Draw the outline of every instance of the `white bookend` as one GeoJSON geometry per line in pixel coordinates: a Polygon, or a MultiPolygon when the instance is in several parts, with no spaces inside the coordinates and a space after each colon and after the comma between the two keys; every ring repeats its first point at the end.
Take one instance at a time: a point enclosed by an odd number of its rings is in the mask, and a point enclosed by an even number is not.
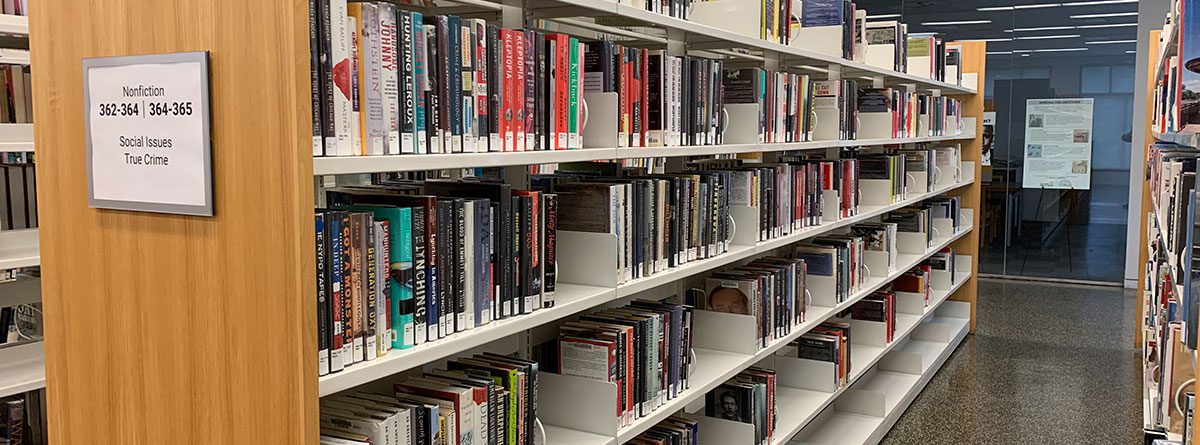
{"type": "Polygon", "coordinates": [[[618,93],[612,92],[597,92],[593,93],[584,93],[583,100],[588,111],[588,118],[582,130],[584,148],[609,148],[618,146],[619,134],[618,124],[619,120],[618,93]]]}
{"type": "Polygon", "coordinates": [[[724,108],[727,116],[727,125],[723,134],[723,143],[728,144],[741,144],[764,143],[763,135],[760,131],[760,104],[726,104],[724,108]]]}
{"type": "Polygon", "coordinates": [[[715,0],[711,1],[693,2],[688,18],[689,21],[736,33],[755,38],[761,38],[762,22],[762,2],[753,0],[715,0]],[[737,20],[730,20],[731,17],[737,17],[737,20]]]}

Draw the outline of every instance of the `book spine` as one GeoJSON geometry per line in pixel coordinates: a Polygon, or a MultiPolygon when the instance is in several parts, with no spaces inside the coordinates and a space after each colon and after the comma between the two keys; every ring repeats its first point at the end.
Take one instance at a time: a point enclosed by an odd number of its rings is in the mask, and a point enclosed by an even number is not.
{"type": "Polygon", "coordinates": [[[558,194],[544,194],[545,202],[545,240],[544,245],[545,253],[543,286],[545,295],[543,302],[543,308],[553,307],[555,303],[554,294],[556,289],[557,257],[556,249],[558,205],[558,194]]]}
{"type": "Polygon", "coordinates": [[[427,118],[428,109],[427,98],[430,93],[430,86],[428,78],[429,64],[427,60],[428,48],[428,32],[430,28],[424,25],[422,13],[410,12],[413,34],[411,51],[413,55],[413,77],[412,81],[414,90],[412,107],[414,118],[413,147],[412,151],[418,154],[424,154],[429,152],[428,141],[429,136],[427,118]]]}
{"type": "Polygon", "coordinates": [[[476,151],[481,152],[490,151],[490,136],[491,132],[489,84],[490,77],[489,68],[490,56],[490,37],[486,21],[482,20],[473,20],[472,24],[475,47],[475,56],[474,89],[477,130],[475,134],[477,141],[476,151]]]}
{"type": "Polygon", "coordinates": [[[325,273],[329,289],[329,321],[330,329],[329,356],[330,372],[340,371],[344,366],[344,337],[342,281],[343,265],[342,219],[338,213],[326,214],[325,222],[327,226],[326,234],[328,258],[325,273]]]}
{"type": "Polygon", "coordinates": [[[449,136],[449,153],[461,153],[463,149],[463,103],[461,99],[462,85],[462,52],[461,18],[451,15],[446,18],[447,52],[445,51],[447,67],[444,77],[448,82],[444,88],[445,94],[442,99],[447,105],[448,121],[446,129],[449,136]]]}
{"type": "Polygon", "coordinates": [[[462,200],[455,200],[452,208],[454,225],[453,229],[454,269],[454,293],[456,313],[455,325],[457,332],[469,329],[474,326],[470,319],[474,317],[467,312],[472,308],[468,305],[466,292],[467,288],[466,283],[466,261],[465,240],[467,236],[467,224],[464,206],[467,204],[462,200]]]}
{"type": "Polygon", "coordinates": [[[503,138],[503,151],[508,152],[516,151],[516,136],[514,122],[514,115],[516,111],[514,105],[514,96],[515,90],[514,79],[517,73],[515,63],[515,31],[502,28],[499,32],[503,41],[503,48],[502,53],[504,78],[501,90],[501,106],[502,110],[500,118],[500,131],[503,138]]]}
{"type": "Polygon", "coordinates": [[[454,55],[451,51],[452,46],[451,41],[453,37],[450,28],[448,16],[436,16],[437,53],[440,57],[430,58],[437,61],[438,94],[437,92],[438,106],[437,110],[440,139],[437,153],[451,153],[453,149],[452,144],[452,118],[455,107],[452,93],[456,91],[452,80],[455,76],[454,65],[454,55]]]}
{"type": "Polygon", "coordinates": [[[492,226],[492,219],[490,202],[479,200],[475,212],[476,219],[475,242],[475,274],[476,306],[477,312],[476,325],[480,326],[489,323],[493,316],[493,298],[491,274],[491,245],[494,234],[492,226]]]}
{"type": "MultiPolygon", "coordinates": [[[[394,335],[392,339],[393,349],[408,349],[418,344],[418,328],[416,299],[417,277],[414,249],[416,242],[414,231],[414,214],[420,212],[410,208],[401,208],[396,225],[389,227],[389,265],[387,277],[389,284],[389,295],[392,302],[392,311],[394,335]]],[[[418,326],[423,329],[425,325],[422,321],[418,326]]],[[[424,316],[425,311],[421,309],[419,315],[424,316]]]]}
{"type": "Polygon", "coordinates": [[[551,101],[549,95],[550,87],[549,52],[551,48],[550,43],[544,34],[537,33],[534,40],[536,72],[536,92],[535,96],[536,106],[535,124],[537,131],[537,150],[553,150],[550,131],[551,101]]]}
{"type": "MultiPolygon", "coordinates": [[[[323,32],[320,25],[321,11],[317,0],[309,0],[310,67],[310,81],[312,116],[312,148],[314,157],[325,156],[323,133],[324,122],[322,118],[324,93],[322,85],[323,52],[322,48],[323,32]]],[[[328,373],[326,361],[324,369],[328,373]]]]}
{"type": "Polygon", "coordinates": [[[360,100],[364,117],[365,131],[362,136],[367,155],[386,155],[386,146],[387,130],[384,126],[383,60],[383,54],[378,5],[371,3],[364,3],[362,7],[363,15],[360,23],[362,41],[360,45],[363,54],[359,59],[364,63],[359,67],[364,73],[359,77],[366,82],[360,83],[360,100]]]}
{"type": "Polygon", "coordinates": [[[426,128],[428,140],[427,149],[423,154],[434,154],[443,153],[443,121],[444,117],[443,106],[440,99],[443,85],[441,71],[445,64],[441,59],[442,55],[440,42],[444,36],[439,36],[439,28],[435,25],[427,25],[425,28],[427,44],[426,55],[426,77],[428,84],[426,95],[425,113],[427,117],[426,128]]]}
{"type": "Polygon", "coordinates": [[[460,38],[459,52],[460,68],[459,88],[461,107],[459,111],[462,124],[462,152],[476,152],[477,116],[474,106],[475,51],[477,47],[478,36],[474,35],[472,23],[469,21],[461,23],[459,32],[460,38]]]}
{"type": "Polygon", "coordinates": [[[350,218],[347,214],[342,217],[340,242],[341,248],[340,255],[341,259],[340,263],[341,271],[340,277],[342,322],[342,345],[343,365],[349,365],[355,362],[354,346],[356,333],[354,324],[355,308],[354,288],[352,279],[353,263],[352,234],[353,230],[350,218]]]}
{"type": "Polygon", "coordinates": [[[580,101],[582,100],[581,93],[581,68],[582,57],[581,44],[576,38],[569,38],[568,43],[569,56],[568,87],[569,100],[568,107],[568,148],[582,148],[580,121],[581,111],[580,101]]]}
{"type": "Polygon", "coordinates": [[[513,53],[514,77],[512,81],[512,97],[513,102],[512,107],[514,111],[513,122],[515,137],[515,151],[526,151],[531,149],[527,145],[526,134],[528,130],[525,125],[525,116],[533,110],[527,109],[525,98],[525,79],[527,74],[526,53],[526,34],[520,30],[513,30],[513,53]]]}
{"type": "Polygon", "coordinates": [[[646,145],[653,147],[664,146],[664,93],[663,89],[664,83],[663,70],[664,54],[660,51],[654,51],[647,56],[647,82],[647,97],[648,107],[646,145]]]}
{"type": "MultiPolygon", "coordinates": [[[[397,15],[400,21],[398,63],[395,63],[397,78],[388,80],[398,82],[397,90],[398,96],[396,107],[392,111],[392,128],[389,132],[389,147],[388,154],[415,154],[419,148],[416,143],[417,107],[418,83],[416,77],[415,59],[419,48],[417,44],[418,33],[413,28],[421,26],[419,22],[415,22],[412,14],[402,11],[397,15]]],[[[397,39],[393,35],[392,42],[397,39]]]]}
{"type": "Polygon", "coordinates": [[[555,66],[554,70],[555,96],[555,132],[557,133],[555,150],[564,150],[569,148],[569,102],[570,98],[568,77],[570,63],[569,38],[566,34],[556,34],[554,40],[554,58],[555,66]]]}
{"type": "Polygon", "coordinates": [[[358,239],[358,281],[360,305],[357,309],[360,322],[360,334],[362,338],[363,346],[363,360],[374,360],[378,354],[377,335],[378,322],[377,315],[376,270],[375,227],[374,220],[368,215],[362,213],[359,217],[361,224],[361,234],[358,239]]]}
{"type": "Polygon", "coordinates": [[[525,131],[525,149],[531,151],[539,149],[536,141],[538,133],[535,116],[540,113],[536,100],[537,86],[536,82],[537,78],[535,70],[536,60],[535,42],[537,35],[533,30],[524,30],[523,35],[523,70],[522,75],[524,112],[523,127],[525,131]]]}
{"type": "Polygon", "coordinates": [[[330,373],[330,323],[329,286],[327,272],[326,231],[325,214],[315,214],[315,255],[317,287],[317,315],[318,375],[325,375],[330,373]]]}
{"type": "Polygon", "coordinates": [[[487,46],[488,62],[487,67],[489,79],[486,84],[488,99],[487,107],[488,117],[488,151],[493,152],[503,151],[503,141],[501,129],[501,118],[503,86],[504,53],[500,29],[494,25],[487,25],[487,46]]]}
{"type": "MultiPolygon", "coordinates": [[[[429,308],[427,294],[429,288],[427,282],[428,278],[427,245],[425,226],[426,215],[422,207],[411,208],[411,222],[408,227],[408,238],[411,243],[413,277],[411,281],[411,289],[413,305],[414,346],[427,342],[431,338],[436,338],[436,335],[430,337],[429,330],[433,325],[430,320],[432,312],[429,308]]],[[[405,236],[404,231],[399,236],[405,236]]],[[[402,223],[401,228],[405,228],[402,223]]]]}
{"type": "MultiPolygon", "coordinates": [[[[375,285],[374,293],[375,299],[376,336],[377,357],[386,356],[391,349],[397,326],[403,328],[399,317],[392,316],[390,309],[394,306],[389,294],[390,246],[390,222],[380,218],[374,222],[374,266],[373,270],[375,277],[374,281],[375,285]]],[[[411,311],[408,315],[408,326],[411,326],[411,311]]]]}
{"type": "MultiPolygon", "coordinates": [[[[331,56],[329,77],[333,93],[333,111],[334,133],[337,156],[350,156],[354,154],[354,148],[351,144],[351,120],[353,116],[351,106],[352,89],[351,82],[351,75],[350,48],[351,40],[350,31],[347,26],[347,4],[345,0],[329,0],[330,6],[330,15],[328,21],[331,30],[330,49],[331,56]]],[[[327,155],[329,153],[327,141],[327,155]]]]}
{"type": "Polygon", "coordinates": [[[436,203],[429,201],[424,208],[425,220],[426,260],[427,268],[426,297],[429,310],[427,319],[428,319],[429,340],[441,338],[448,334],[444,330],[444,309],[441,294],[441,270],[439,244],[441,236],[438,230],[438,213],[436,203]]]}
{"type": "Polygon", "coordinates": [[[350,70],[350,96],[351,110],[350,131],[352,155],[363,155],[367,153],[363,140],[365,132],[365,124],[362,107],[363,103],[360,95],[364,82],[361,76],[363,70],[362,53],[361,15],[353,14],[357,10],[362,10],[356,7],[361,3],[352,2],[348,4],[347,31],[349,38],[347,51],[350,70]]]}
{"type": "Polygon", "coordinates": [[[412,53],[412,21],[406,14],[399,17],[402,25],[398,36],[397,23],[397,14],[394,5],[387,3],[378,3],[378,21],[381,52],[382,86],[382,127],[385,135],[384,154],[392,155],[401,154],[400,129],[406,113],[411,113],[412,97],[413,92],[410,87],[412,81],[411,70],[405,70],[405,67],[411,68],[412,53]]]}

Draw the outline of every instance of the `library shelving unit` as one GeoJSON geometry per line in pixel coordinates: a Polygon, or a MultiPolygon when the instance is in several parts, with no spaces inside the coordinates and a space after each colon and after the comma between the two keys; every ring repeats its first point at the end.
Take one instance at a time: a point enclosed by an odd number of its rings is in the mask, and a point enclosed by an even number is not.
{"type": "MultiPolygon", "coordinates": [[[[1141,296],[1134,336],[1135,347],[1143,350],[1142,358],[1145,377],[1143,381],[1143,427],[1147,437],[1164,437],[1180,442],[1183,419],[1171,408],[1172,413],[1161,421],[1156,421],[1156,395],[1165,384],[1172,394],[1182,385],[1200,375],[1197,351],[1188,347],[1178,335],[1169,343],[1153,333],[1154,327],[1148,325],[1147,309],[1162,305],[1153,298],[1158,294],[1151,289],[1164,287],[1156,275],[1154,283],[1147,283],[1152,262],[1160,262],[1162,258],[1151,258],[1151,241],[1166,242],[1168,229],[1166,225],[1170,220],[1153,195],[1155,188],[1149,175],[1144,175],[1141,184],[1142,198],[1139,243],[1139,263],[1138,290],[1141,296]],[[1171,350],[1175,359],[1168,364],[1157,360],[1151,364],[1149,357],[1165,350],[1171,350]],[[1170,382],[1165,382],[1151,373],[1164,366],[1170,366],[1170,382]]],[[[1144,128],[1145,140],[1143,163],[1149,173],[1152,160],[1152,144],[1160,141],[1191,147],[1200,147],[1200,134],[1184,132],[1160,132],[1155,126],[1157,88],[1166,78],[1170,58],[1179,55],[1180,24],[1177,16],[1173,14],[1172,20],[1175,24],[1175,30],[1162,39],[1163,30],[1153,30],[1149,33],[1145,67],[1147,74],[1146,120],[1144,128]]],[[[1174,282],[1172,294],[1182,299],[1183,286],[1189,286],[1191,267],[1183,266],[1183,276],[1175,276],[1179,260],[1171,252],[1165,252],[1166,262],[1170,267],[1167,273],[1174,282]]],[[[1189,445],[1200,445],[1200,435],[1192,433],[1189,445]]]]}
{"type": "MultiPolygon", "coordinates": [[[[774,354],[799,336],[948,245],[958,253],[958,280],[934,277],[935,295],[927,308],[900,308],[895,342],[854,345],[854,371],[844,388],[824,388],[794,369],[780,382],[778,444],[794,440],[843,443],[877,443],[974,325],[980,195],[982,81],[978,90],[856,63],[801,48],[771,43],[698,23],[662,16],[608,0],[455,1],[453,13],[493,19],[510,28],[541,18],[582,37],[612,35],[666,48],[669,52],[726,56],[772,68],[867,80],[873,84],[958,97],[970,124],[964,135],[932,138],[650,148],[592,148],[566,151],[346,158],[312,158],[307,3],[285,0],[180,2],[130,1],[90,10],[67,0],[42,0],[30,21],[35,85],[37,127],[42,286],[46,331],[45,355],[51,440],[56,443],[317,443],[318,399],[497,344],[526,343],[541,327],[587,310],[634,299],[667,296],[702,274],[943,194],[961,196],[963,225],[957,230],[940,231],[932,247],[902,250],[896,269],[879,271],[842,304],[815,302],[801,328],[759,350],[745,350],[753,330],[718,317],[697,321],[696,366],[689,389],[649,415],[618,429],[611,385],[542,373],[537,409],[547,444],[622,444],[673,412],[694,412],[706,392],[751,365],[790,366],[774,354]],[[961,178],[885,206],[861,205],[858,215],[759,243],[735,238],[727,253],[622,284],[604,283],[582,271],[614,254],[615,246],[589,246],[559,237],[560,277],[555,306],[408,349],[322,377],[317,377],[312,212],[319,189],[379,172],[504,166],[508,180],[520,180],[528,165],[593,160],[759,153],[928,142],[962,146],[961,178]],[[80,61],[83,57],[209,50],[211,89],[213,217],[190,217],[88,208],[80,61]],[[637,27],[612,29],[588,17],[615,16],[637,27]]],[[[752,443],[746,429],[705,421],[703,436],[726,443],[752,443]]],[[[963,42],[963,71],[984,80],[985,42],[963,42]]]]}
{"type": "MultiPolygon", "coordinates": [[[[0,398],[42,388],[46,385],[41,342],[0,347],[0,398]]],[[[37,229],[0,231],[0,270],[39,266],[40,261],[37,229]]],[[[29,64],[28,43],[28,17],[0,13],[0,64],[29,64]]],[[[0,308],[40,302],[40,280],[36,278],[22,279],[0,284],[0,308]]],[[[34,152],[32,124],[6,124],[0,124],[0,152],[34,152]]]]}

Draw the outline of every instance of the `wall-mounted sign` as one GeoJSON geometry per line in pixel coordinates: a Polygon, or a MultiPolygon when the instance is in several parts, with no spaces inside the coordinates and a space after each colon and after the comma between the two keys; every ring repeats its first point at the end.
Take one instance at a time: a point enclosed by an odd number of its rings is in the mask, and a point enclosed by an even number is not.
{"type": "Polygon", "coordinates": [[[211,164],[208,52],[162,54],[83,59],[84,105],[86,130],[90,207],[99,208],[209,216],[213,215],[211,164]]]}

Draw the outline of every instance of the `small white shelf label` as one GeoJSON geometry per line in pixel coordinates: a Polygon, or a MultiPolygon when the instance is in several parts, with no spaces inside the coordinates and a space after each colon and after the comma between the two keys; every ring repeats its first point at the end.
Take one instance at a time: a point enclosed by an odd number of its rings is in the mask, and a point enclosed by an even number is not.
{"type": "Polygon", "coordinates": [[[99,208],[209,216],[213,216],[211,165],[208,56],[206,52],[179,53],[83,59],[84,107],[87,134],[90,207],[99,208]]]}

